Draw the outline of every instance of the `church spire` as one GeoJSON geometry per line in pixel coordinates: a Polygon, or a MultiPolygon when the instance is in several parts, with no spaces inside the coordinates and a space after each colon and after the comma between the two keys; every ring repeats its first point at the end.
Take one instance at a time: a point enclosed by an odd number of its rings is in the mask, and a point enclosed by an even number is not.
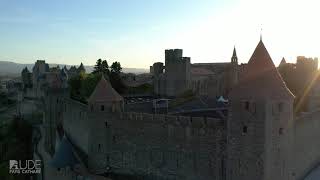
{"type": "Polygon", "coordinates": [[[231,63],[234,64],[238,64],[238,60],[236,52],[236,49],[234,45],[233,53],[231,59],[231,63]]]}
{"type": "Polygon", "coordinates": [[[237,57],[236,53],[236,49],[234,45],[233,53],[232,57],[237,57]]]}
{"type": "Polygon", "coordinates": [[[279,65],[280,66],[287,64],[286,63],[286,61],[284,57],[283,57],[279,65]]]}

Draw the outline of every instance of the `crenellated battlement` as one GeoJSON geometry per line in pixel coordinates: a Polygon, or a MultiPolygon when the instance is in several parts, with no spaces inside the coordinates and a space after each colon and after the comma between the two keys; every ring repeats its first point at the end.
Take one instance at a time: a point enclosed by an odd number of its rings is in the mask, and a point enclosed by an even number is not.
{"type": "Polygon", "coordinates": [[[320,116],[320,109],[315,110],[310,112],[303,112],[299,114],[300,115],[296,117],[295,120],[296,121],[301,121],[310,120],[314,117],[318,117],[319,114],[320,116]]]}
{"type": "Polygon", "coordinates": [[[202,128],[210,128],[221,127],[224,125],[224,121],[222,119],[205,117],[196,117],[176,116],[171,115],[153,114],[142,113],[130,112],[124,112],[120,114],[120,120],[139,121],[143,123],[154,123],[158,124],[171,125],[177,127],[181,127],[202,128]]]}

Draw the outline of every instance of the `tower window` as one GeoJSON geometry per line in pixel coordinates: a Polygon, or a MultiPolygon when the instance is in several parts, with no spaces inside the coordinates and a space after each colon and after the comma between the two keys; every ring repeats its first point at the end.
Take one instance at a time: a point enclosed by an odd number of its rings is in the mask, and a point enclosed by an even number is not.
{"type": "Polygon", "coordinates": [[[248,128],[246,127],[248,126],[243,126],[243,130],[242,131],[243,133],[247,133],[248,128]]]}
{"type": "Polygon", "coordinates": [[[109,155],[107,155],[106,160],[109,165],[110,158],[109,155]]]}
{"type": "Polygon", "coordinates": [[[282,135],[284,130],[282,129],[284,128],[279,128],[279,135],[282,135]]]}
{"type": "Polygon", "coordinates": [[[100,107],[101,111],[104,111],[105,109],[104,105],[101,105],[100,107]]]}
{"type": "Polygon", "coordinates": [[[250,112],[254,114],[256,113],[256,104],[254,101],[252,104],[251,102],[250,108],[250,112]]]}
{"type": "Polygon", "coordinates": [[[105,123],[105,127],[108,127],[108,124],[106,120],[105,123]]]}
{"type": "Polygon", "coordinates": [[[98,152],[101,152],[101,144],[98,144],[98,152]]]}
{"type": "Polygon", "coordinates": [[[116,107],[114,103],[112,105],[112,112],[115,112],[116,107]]]}
{"type": "Polygon", "coordinates": [[[278,106],[278,110],[279,112],[283,112],[283,105],[284,107],[283,103],[279,103],[278,106]]]}
{"type": "Polygon", "coordinates": [[[249,101],[244,101],[243,104],[244,109],[248,111],[249,111],[249,107],[250,105],[249,101]]]}

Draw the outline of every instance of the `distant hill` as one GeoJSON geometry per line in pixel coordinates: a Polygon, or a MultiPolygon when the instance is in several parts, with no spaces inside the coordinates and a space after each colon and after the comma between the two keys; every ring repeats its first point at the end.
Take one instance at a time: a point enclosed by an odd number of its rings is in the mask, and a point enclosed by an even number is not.
{"type": "MultiPolygon", "coordinates": [[[[0,76],[20,76],[20,74],[23,68],[27,67],[31,72],[34,65],[35,64],[23,64],[7,61],[0,61],[0,76]]],[[[126,73],[130,73],[139,74],[146,73],[150,70],[147,69],[139,68],[123,68],[123,72],[126,73]]],[[[85,66],[87,72],[92,72],[93,68],[93,66],[85,66]]],[[[65,64],[49,64],[50,67],[53,67],[58,65],[61,67],[65,66],[63,65],[65,64]]],[[[68,69],[71,65],[66,65],[68,69]]],[[[77,64],[76,66],[78,66],[77,64]]]]}

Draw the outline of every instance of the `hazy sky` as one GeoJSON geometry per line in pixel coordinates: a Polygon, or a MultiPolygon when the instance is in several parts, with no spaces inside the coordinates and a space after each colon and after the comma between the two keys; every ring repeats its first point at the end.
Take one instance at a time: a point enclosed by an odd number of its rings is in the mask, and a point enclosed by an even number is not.
{"type": "Polygon", "coordinates": [[[82,61],[85,64],[94,64],[98,58],[106,59],[110,61],[120,61],[123,67],[131,67],[148,68],[153,62],[164,61],[164,50],[171,48],[184,48],[184,56],[190,56],[192,63],[203,62],[216,62],[229,61],[232,54],[233,46],[236,46],[239,62],[247,62],[259,40],[261,26],[264,42],[275,63],[278,64],[283,56],[289,61],[294,62],[297,55],[304,55],[310,57],[320,56],[320,5],[317,1],[273,0],[229,0],[142,0],[8,0],[0,0],[0,60],[8,60],[23,63],[32,63],[38,59],[44,59],[49,63],[78,64],[82,61]]]}

